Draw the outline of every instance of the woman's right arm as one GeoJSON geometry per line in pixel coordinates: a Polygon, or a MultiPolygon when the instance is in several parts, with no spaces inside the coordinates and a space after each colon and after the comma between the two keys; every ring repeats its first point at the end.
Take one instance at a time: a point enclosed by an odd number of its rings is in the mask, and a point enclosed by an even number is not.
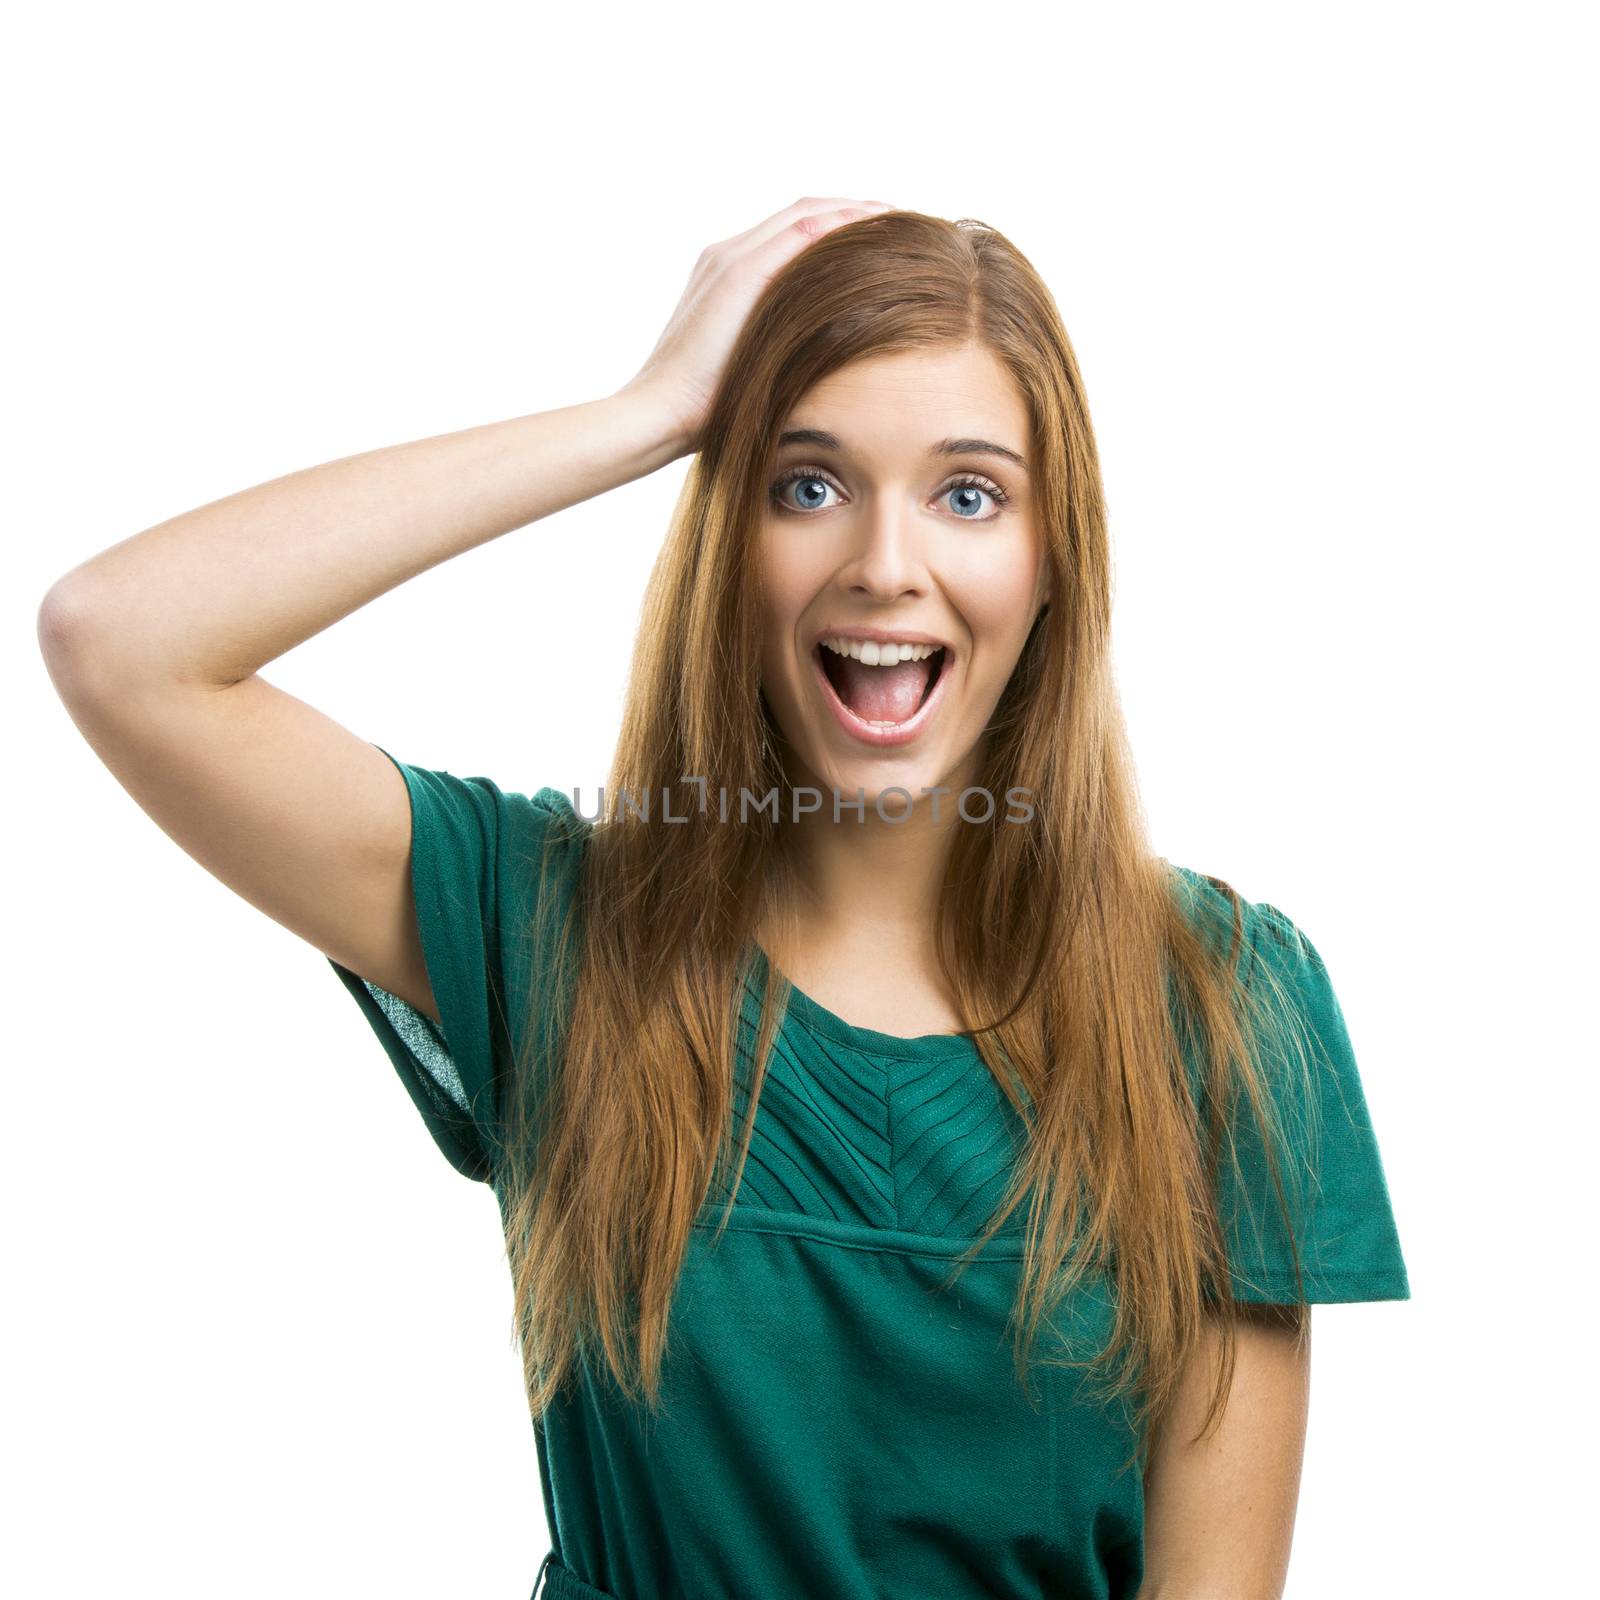
{"type": "Polygon", "coordinates": [[[886,205],[806,197],[741,233],[704,249],[665,331],[635,379],[607,398],[336,460],[237,493],[127,538],[68,572],[47,593],[37,617],[40,644],[53,681],[80,731],[130,794],[175,842],[237,893],[343,966],[440,1021],[422,951],[410,880],[411,814],[405,780],[381,749],[258,676],[259,668],[411,577],[490,540],[646,474],[697,448],[711,398],[748,312],[773,274],[818,237],[886,205]]]}
{"type": "Polygon", "coordinates": [[[409,874],[411,817],[404,779],[379,748],[259,676],[259,668],[391,589],[451,557],[655,470],[690,450],[681,408],[663,387],[636,381],[610,397],[335,460],[248,489],[135,534],[74,568],[53,585],[38,610],[38,639],[51,677],[78,729],[133,798],[176,843],[237,893],[344,966],[438,1018],[415,920],[409,874]]]}

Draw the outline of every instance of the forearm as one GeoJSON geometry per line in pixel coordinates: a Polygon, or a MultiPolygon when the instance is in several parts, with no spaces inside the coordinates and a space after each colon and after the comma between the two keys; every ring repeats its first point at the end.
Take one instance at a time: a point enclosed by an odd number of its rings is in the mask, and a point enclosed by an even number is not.
{"type": "Polygon", "coordinates": [[[235,683],[387,591],[453,556],[658,469],[686,451],[675,418],[651,391],[627,389],[605,398],[354,455],[292,473],[212,502],[121,541],[69,571],[45,597],[38,626],[54,673],[113,687],[161,680],[210,687],[235,683]]]}

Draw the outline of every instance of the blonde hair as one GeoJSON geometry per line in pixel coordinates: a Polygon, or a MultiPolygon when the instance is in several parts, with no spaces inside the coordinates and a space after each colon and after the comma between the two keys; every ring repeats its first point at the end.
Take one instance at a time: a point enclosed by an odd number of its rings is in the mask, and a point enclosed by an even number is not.
{"type": "Polygon", "coordinates": [[[1098,457],[1078,365],[1051,294],[1018,249],[987,225],[894,211],[838,227],[808,247],[769,284],[740,333],[649,584],[609,790],[613,806],[588,831],[578,897],[583,937],[566,940],[554,979],[547,1037],[521,1060],[508,1110],[507,1236],[530,1407],[540,1415],[591,1341],[625,1394],[657,1405],[668,1314],[693,1225],[710,1194],[737,1191],[785,986],[777,973],[762,1009],[750,1104],[735,1131],[733,1069],[739,1002],[763,896],[781,858],[775,823],[763,814],[732,828],[679,803],[687,824],[615,809],[618,792],[679,792],[684,774],[712,775],[732,793],[787,792],[760,683],[756,539],[778,429],[810,386],[853,361],[895,351],[976,343],[1012,373],[1031,413],[1030,489],[1052,576],[1053,601],[1036,622],[993,716],[976,781],[996,795],[1023,784],[1037,809],[1031,824],[958,828],[935,929],[942,968],[981,1057],[1028,1123],[1025,1155],[983,1238],[1028,1203],[1023,1273],[1013,1317],[1021,1378],[1042,1321],[1087,1271],[1111,1274],[1117,1312],[1109,1341],[1082,1365],[1105,1378],[1104,1398],[1137,1398],[1138,1428],[1163,1415],[1210,1308],[1220,1312],[1217,1373],[1207,1424],[1222,1413],[1235,1365],[1229,1258],[1215,1199],[1223,1155],[1236,1163],[1234,1107],[1247,1104],[1261,1132],[1275,1199],[1290,1222],[1272,1073],[1306,1055],[1267,963],[1253,963],[1265,984],[1245,981],[1242,900],[1226,883],[1180,872],[1148,846],[1111,663],[1111,563],[1098,457]],[[560,1039],[558,1073],[533,1059],[560,1039]]]}

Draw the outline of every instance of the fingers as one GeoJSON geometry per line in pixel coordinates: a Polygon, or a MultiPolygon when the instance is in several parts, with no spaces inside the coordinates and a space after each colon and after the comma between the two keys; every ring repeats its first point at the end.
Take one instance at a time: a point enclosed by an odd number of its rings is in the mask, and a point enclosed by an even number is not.
{"type": "Polygon", "coordinates": [[[828,198],[806,197],[796,201],[743,233],[721,242],[722,246],[733,247],[742,252],[760,247],[783,233],[803,218],[834,218],[834,225],[853,219],[847,212],[862,215],[893,208],[888,202],[837,197],[828,198]]]}
{"type": "Polygon", "coordinates": [[[866,202],[852,202],[836,210],[801,213],[748,251],[741,259],[752,262],[764,277],[770,276],[820,237],[838,227],[866,216],[877,215],[892,207],[866,202]]]}

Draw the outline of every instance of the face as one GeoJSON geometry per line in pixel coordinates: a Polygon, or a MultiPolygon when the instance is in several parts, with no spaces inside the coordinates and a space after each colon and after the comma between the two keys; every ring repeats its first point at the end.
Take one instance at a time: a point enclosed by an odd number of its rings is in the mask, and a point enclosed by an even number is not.
{"type": "MultiPolygon", "coordinates": [[[[851,798],[864,789],[869,822],[878,793],[898,786],[925,810],[924,788],[951,786],[939,805],[941,821],[977,770],[979,742],[1049,588],[1024,462],[977,447],[980,440],[1025,458],[1030,447],[1027,404],[1004,366],[987,350],[965,347],[900,353],[857,362],[813,386],[785,421],[782,432],[815,431],[830,437],[781,443],[768,476],[770,492],[759,545],[764,592],[762,682],[775,719],[790,748],[791,780],[851,798]]],[[[883,815],[898,816],[907,802],[898,794],[885,797],[883,815]]]]}

